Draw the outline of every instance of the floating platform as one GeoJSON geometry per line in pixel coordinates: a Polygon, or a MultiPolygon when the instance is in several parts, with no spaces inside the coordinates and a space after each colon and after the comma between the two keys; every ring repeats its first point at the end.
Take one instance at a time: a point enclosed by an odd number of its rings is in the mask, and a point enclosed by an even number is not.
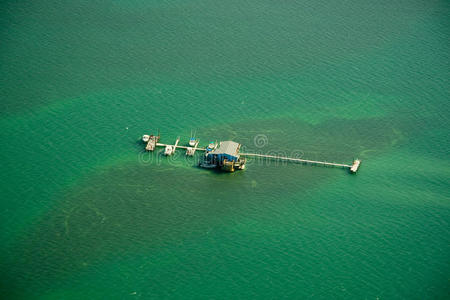
{"type": "Polygon", "coordinates": [[[353,173],[356,173],[358,170],[360,166],[361,162],[361,160],[357,159],[352,163],[354,164],[350,167],[350,171],[353,173]]]}
{"type": "Polygon", "coordinates": [[[150,135],[144,135],[142,139],[143,139],[144,142],[147,142],[146,147],[145,149],[148,151],[152,151],[155,149],[156,145],[160,138],[160,136],[150,135]]]}

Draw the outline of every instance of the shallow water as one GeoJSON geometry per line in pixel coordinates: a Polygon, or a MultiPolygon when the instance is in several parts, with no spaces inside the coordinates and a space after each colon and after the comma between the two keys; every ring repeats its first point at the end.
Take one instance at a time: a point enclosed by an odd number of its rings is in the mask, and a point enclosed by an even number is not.
{"type": "Polygon", "coordinates": [[[11,2],[2,5],[0,65],[4,79],[0,80],[2,144],[1,264],[3,271],[0,291],[5,298],[79,299],[130,298],[264,298],[439,299],[448,296],[450,195],[448,179],[450,174],[449,149],[449,4],[445,1],[372,1],[304,1],[276,3],[271,1],[163,1],[132,1],[64,3],[38,0],[31,3],[11,2]],[[196,129],[202,145],[212,140],[234,140],[243,144],[243,151],[282,154],[347,163],[357,156],[364,161],[358,174],[353,176],[343,169],[249,160],[246,171],[224,174],[196,168],[196,159],[186,159],[181,151],[173,157],[145,153],[139,139],[142,134],[155,132],[160,128],[163,142],[170,142],[180,135],[186,143],[192,128],[196,129]]]}

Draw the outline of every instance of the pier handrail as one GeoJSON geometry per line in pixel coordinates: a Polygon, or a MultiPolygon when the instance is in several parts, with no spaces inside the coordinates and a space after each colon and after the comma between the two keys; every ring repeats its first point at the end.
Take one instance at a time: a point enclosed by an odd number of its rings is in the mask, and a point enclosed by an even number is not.
{"type": "Polygon", "coordinates": [[[294,158],[280,156],[251,153],[240,153],[241,156],[252,156],[256,157],[269,158],[281,160],[295,161],[313,164],[326,165],[330,166],[345,167],[349,168],[353,167],[351,165],[335,163],[319,161],[307,160],[306,159],[294,158]]]}

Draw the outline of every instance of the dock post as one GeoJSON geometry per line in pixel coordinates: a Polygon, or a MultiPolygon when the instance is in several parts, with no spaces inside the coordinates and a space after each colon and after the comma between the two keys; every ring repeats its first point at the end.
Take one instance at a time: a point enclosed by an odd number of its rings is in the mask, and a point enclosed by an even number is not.
{"type": "Polygon", "coordinates": [[[172,154],[174,154],[176,150],[178,144],[180,140],[180,137],[178,137],[173,148],[173,150],[172,154]]]}

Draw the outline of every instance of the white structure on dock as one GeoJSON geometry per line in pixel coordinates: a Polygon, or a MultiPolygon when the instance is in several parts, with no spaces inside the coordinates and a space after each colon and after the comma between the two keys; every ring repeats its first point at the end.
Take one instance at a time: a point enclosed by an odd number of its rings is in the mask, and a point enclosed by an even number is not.
{"type": "Polygon", "coordinates": [[[194,156],[195,154],[195,150],[196,152],[199,143],[198,139],[193,146],[192,144],[191,146],[191,143],[189,143],[191,147],[187,147],[186,150],[186,155],[189,156],[194,156]]]}
{"type": "Polygon", "coordinates": [[[143,142],[147,143],[146,146],[146,150],[149,151],[153,151],[155,148],[160,137],[159,134],[157,136],[153,135],[144,135],[142,139],[143,141],[143,142]]]}
{"type": "Polygon", "coordinates": [[[355,160],[354,160],[353,164],[350,168],[350,170],[352,173],[356,173],[358,170],[361,163],[361,160],[357,159],[355,160]]]}
{"type": "Polygon", "coordinates": [[[167,156],[174,154],[175,152],[180,139],[180,137],[178,137],[174,145],[166,145],[165,148],[164,154],[167,156]]]}

